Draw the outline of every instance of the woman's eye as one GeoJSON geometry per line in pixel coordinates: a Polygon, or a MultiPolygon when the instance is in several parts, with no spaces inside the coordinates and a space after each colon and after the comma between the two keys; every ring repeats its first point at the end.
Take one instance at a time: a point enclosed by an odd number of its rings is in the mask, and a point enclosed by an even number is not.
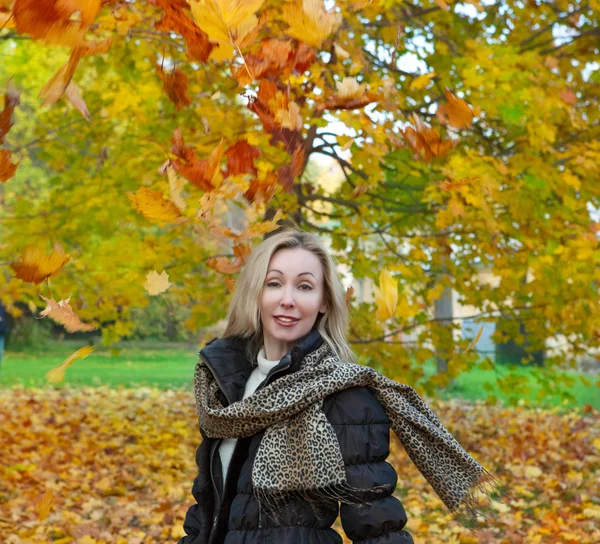
{"type": "MultiPolygon", "coordinates": [[[[280,285],[278,282],[268,282],[266,285],[269,287],[276,287],[280,285]]],[[[310,290],[314,289],[308,284],[303,284],[299,287],[302,288],[306,287],[308,289],[301,289],[304,290],[310,290]]]]}

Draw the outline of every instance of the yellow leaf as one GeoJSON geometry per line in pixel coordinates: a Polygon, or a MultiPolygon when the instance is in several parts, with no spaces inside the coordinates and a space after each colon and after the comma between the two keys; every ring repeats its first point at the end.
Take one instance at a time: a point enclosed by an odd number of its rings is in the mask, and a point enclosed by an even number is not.
{"type": "Polygon", "coordinates": [[[342,21],[341,14],[335,13],[329,13],[324,10],[323,0],[297,0],[293,5],[285,7],[283,13],[283,19],[290,27],[286,30],[287,34],[309,45],[319,48],[331,33],[337,30],[342,21]]]}
{"type": "Polygon", "coordinates": [[[355,77],[344,77],[342,82],[336,82],[337,91],[336,95],[343,100],[350,100],[362,96],[365,92],[366,88],[366,84],[359,84],[355,77]]]}
{"type": "Polygon", "coordinates": [[[470,345],[469,345],[465,351],[465,353],[475,346],[480,338],[482,334],[483,330],[483,325],[482,325],[479,330],[476,336],[470,345]]]}
{"type": "Polygon", "coordinates": [[[167,168],[168,181],[169,181],[170,198],[173,203],[179,210],[183,211],[186,207],[186,203],[181,194],[182,189],[185,183],[184,179],[176,175],[175,171],[170,164],[167,168]]]}
{"type": "Polygon", "coordinates": [[[85,358],[93,352],[95,348],[92,346],[84,346],[78,350],[70,356],[62,363],[57,367],[49,371],[46,375],[47,381],[50,383],[57,383],[61,382],[64,378],[64,374],[66,369],[77,360],[85,358]]]}
{"type": "Polygon", "coordinates": [[[154,191],[145,187],[140,187],[136,193],[127,192],[127,196],[138,212],[148,219],[161,223],[168,222],[174,222],[180,217],[181,213],[180,209],[171,201],[164,198],[160,192],[154,191]]]}
{"type": "Polygon", "coordinates": [[[398,283],[397,279],[393,278],[387,269],[383,267],[379,277],[379,287],[374,286],[375,298],[377,306],[376,317],[379,321],[384,321],[394,316],[398,300],[398,283]]]}
{"type": "Polygon", "coordinates": [[[435,76],[435,72],[429,72],[431,73],[424,74],[418,77],[411,83],[410,88],[412,90],[419,90],[423,89],[428,86],[431,81],[435,76]]]}
{"type": "Polygon", "coordinates": [[[211,53],[211,58],[215,60],[226,60],[232,57],[235,46],[257,26],[258,20],[255,14],[260,8],[264,0],[192,0],[190,4],[193,17],[198,26],[207,34],[210,40],[217,43],[218,47],[214,48],[211,53]]]}
{"type": "Polygon", "coordinates": [[[37,503],[37,516],[39,521],[45,520],[48,516],[53,505],[53,494],[51,489],[48,489],[37,503]]]}
{"type": "Polygon", "coordinates": [[[70,256],[65,254],[63,248],[57,244],[50,255],[45,255],[41,250],[31,247],[26,248],[21,256],[19,261],[15,263],[11,263],[11,266],[16,273],[16,277],[24,281],[38,284],[47,278],[56,275],[70,259],[70,256]]]}
{"type": "Polygon", "coordinates": [[[145,290],[152,296],[155,296],[164,292],[168,289],[171,285],[168,280],[168,275],[164,269],[160,275],[155,270],[148,273],[146,277],[146,281],[144,285],[145,290]]]}

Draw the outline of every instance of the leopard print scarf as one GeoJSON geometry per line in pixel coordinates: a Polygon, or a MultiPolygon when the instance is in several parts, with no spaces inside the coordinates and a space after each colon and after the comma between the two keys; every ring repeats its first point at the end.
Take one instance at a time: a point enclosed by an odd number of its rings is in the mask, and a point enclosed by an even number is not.
{"type": "Polygon", "coordinates": [[[336,434],[322,410],[322,399],[338,391],[357,386],[368,386],[385,409],[392,428],[411,459],[458,521],[469,528],[477,525],[477,517],[487,518],[479,506],[480,493],[495,498],[509,497],[499,481],[468,454],[452,436],[415,390],[410,386],[391,380],[368,366],[342,362],[325,341],[317,349],[303,357],[298,371],[282,376],[244,399],[223,407],[219,399],[219,387],[211,371],[201,357],[195,369],[194,388],[199,425],[210,438],[245,437],[264,430],[252,469],[252,483],[258,503],[274,513],[287,496],[301,496],[309,500],[317,513],[320,504],[335,500],[354,505],[364,504],[390,492],[387,485],[367,490],[351,487],[346,480],[345,467],[336,434]]]}

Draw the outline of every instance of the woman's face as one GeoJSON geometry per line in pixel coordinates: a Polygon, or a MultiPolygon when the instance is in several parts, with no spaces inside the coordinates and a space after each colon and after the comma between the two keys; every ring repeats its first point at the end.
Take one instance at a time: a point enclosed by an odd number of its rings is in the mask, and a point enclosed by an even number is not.
{"type": "Polygon", "coordinates": [[[320,312],[325,312],[327,308],[324,299],[324,283],[322,266],[317,256],[310,251],[300,248],[279,249],[272,255],[262,289],[260,306],[264,340],[267,358],[271,359],[280,358],[295,345],[296,341],[306,335],[312,328],[320,312]],[[294,319],[291,321],[277,318],[277,316],[287,316],[294,319]]]}

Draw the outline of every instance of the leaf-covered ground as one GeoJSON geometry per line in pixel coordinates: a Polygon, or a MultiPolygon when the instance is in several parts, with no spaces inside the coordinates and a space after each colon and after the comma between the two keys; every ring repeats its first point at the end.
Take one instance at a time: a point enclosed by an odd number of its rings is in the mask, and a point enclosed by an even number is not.
{"type": "MultiPolygon", "coordinates": [[[[133,389],[83,388],[4,390],[0,400],[0,442],[3,446],[0,467],[0,533],[7,544],[52,542],[143,544],[176,542],[183,534],[182,526],[186,510],[194,502],[190,491],[195,472],[194,455],[199,439],[193,397],[188,390],[133,389]]],[[[429,403],[464,448],[507,485],[516,501],[508,505],[492,502],[494,520],[474,534],[456,523],[394,437],[390,460],[399,474],[398,494],[409,516],[408,527],[417,544],[456,543],[547,543],[594,544],[600,541],[600,413],[590,408],[561,415],[555,411],[493,407],[456,401],[429,403]]]]}

